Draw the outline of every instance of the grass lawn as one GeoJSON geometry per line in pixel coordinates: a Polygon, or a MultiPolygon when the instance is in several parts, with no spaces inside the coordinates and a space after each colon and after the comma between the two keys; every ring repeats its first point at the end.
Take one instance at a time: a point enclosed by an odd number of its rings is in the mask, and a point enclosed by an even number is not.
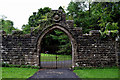
{"type": "MultiPolygon", "coordinates": [[[[56,61],[56,55],[54,54],[47,54],[41,53],[41,59],[39,59],[43,62],[50,61],[56,61]]],[[[70,55],[57,55],[58,58],[57,61],[63,61],[68,60],[72,60],[72,56],[70,55]]]]}
{"type": "MultiPolygon", "coordinates": [[[[120,74],[118,74],[119,70],[120,69],[115,68],[117,69],[113,68],[110,68],[106,69],[82,69],[72,71],[74,72],[81,78],[118,78],[119,77],[120,79],[120,74]]],[[[2,70],[2,78],[24,78],[21,80],[24,80],[30,77],[36,72],[39,70],[37,69],[27,68],[23,68],[9,67],[3,67],[2,70]]]]}
{"type": "MultiPolygon", "coordinates": [[[[2,76],[2,67],[0,67],[0,80],[1,80],[2,76]]],[[[0,66],[1,66],[1,65],[0,64],[0,66]]]]}
{"type": "Polygon", "coordinates": [[[2,67],[2,78],[27,78],[31,77],[34,73],[38,71],[38,69],[27,68],[23,68],[9,67],[2,67]]]}
{"type": "Polygon", "coordinates": [[[119,69],[117,68],[106,68],[108,69],[104,68],[106,69],[84,69],[74,70],[73,72],[77,73],[75,74],[77,75],[81,78],[118,78],[119,77],[120,79],[119,69]]]}

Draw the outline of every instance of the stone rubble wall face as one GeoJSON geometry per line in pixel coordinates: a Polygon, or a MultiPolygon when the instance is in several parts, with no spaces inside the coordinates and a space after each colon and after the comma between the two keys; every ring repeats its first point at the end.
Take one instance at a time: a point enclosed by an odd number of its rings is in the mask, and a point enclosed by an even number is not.
{"type": "MultiPolygon", "coordinates": [[[[79,31],[77,32],[74,28],[70,29],[70,30],[74,36],[75,39],[77,43],[77,52],[74,56],[74,60],[75,66],[86,67],[98,67],[113,66],[117,65],[116,62],[117,62],[116,55],[117,50],[119,54],[119,49],[116,49],[119,47],[115,44],[118,43],[112,40],[101,40],[99,36],[93,35],[78,35],[79,31]]],[[[21,36],[7,35],[2,35],[2,44],[1,48],[2,56],[2,62],[8,63],[8,64],[25,65],[34,65],[34,66],[38,65],[37,61],[35,60],[37,59],[39,55],[37,55],[36,48],[36,41],[37,37],[29,35],[25,36],[21,36]]]]}
{"type": "Polygon", "coordinates": [[[34,48],[34,44],[31,43],[32,39],[30,35],[24,36],[20,36],[8,35],[4,35],[6,36],[2,36],[2,57],[3,61],[1,61],[9,64],[25,65],[33,65],[33,60],[34,62],[33,55],[35,55],[33,52],[34,48]]]}
{"type": "MultiPolygon", "coordinates": [[[[37,46],[39,41],[38,41],[40,36],[45,33],[45,31],[52,29],[52,27],[56,26],[60,26],[59,29],[64,29],[65,33],[66,33],[70,34],[67,36],[72,36],[71,40],[74,39],[72,43],[75,46],[73,50],[76,50],[73,52],[75,52],[72,58],[74,59],[74,66],[87,67],[100,67],[111,66],[115,66],[119,64],[120,66],[120,44],[115,41],[111,39],[103,40],[100,39],[100,35],[99,31],[95,30],[91,31],[90,34],[84,34],[82,33],[82,29],[79,27],[73,27],[73,21],[71,20],[65,20],[65,14],[63,14],[60,12],[58,13],[61,13],[61,20],[54,23],[55,24],[50,24],[53,26],[45,26],[44,29],[40,30],[39,29],[36,35],[33,30],[29,35],[13,35],[15,34],[10,35],[6,35],[5,32],[0,32],[0,38],[2,38],[2,40],[0,40],[0,47],[2,55],[2,62],[4,63],[22,65],[29,65],[40,66],[39,63],[39,51],[38,46],[37,46]]],[[[54,20],[54,15],[53,18],[54,20]]]]}

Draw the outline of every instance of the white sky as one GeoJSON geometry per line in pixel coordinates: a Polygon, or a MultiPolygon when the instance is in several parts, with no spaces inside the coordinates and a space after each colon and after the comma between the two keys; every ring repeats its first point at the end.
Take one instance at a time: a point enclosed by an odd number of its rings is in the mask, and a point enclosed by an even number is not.
{"type": "Polygon", "coordinates": [[[4,15],[8,18],[5,19],[10,20],[14,22],[14,27],[21,29],[21,28],[23,24],[27,24],[29,16],[33,14],[33,12],[37,12],[39,8],[49,7],[53,9],[58,9],[60,5],[61,6],[63,7],[64,5],[66,9],[66,7],[67,7],[71,0],[0,0],[0,15],[4,15]]]}

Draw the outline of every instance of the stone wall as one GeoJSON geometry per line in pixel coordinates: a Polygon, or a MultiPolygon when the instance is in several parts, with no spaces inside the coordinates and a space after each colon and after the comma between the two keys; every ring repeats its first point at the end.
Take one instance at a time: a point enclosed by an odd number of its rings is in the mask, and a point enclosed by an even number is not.
{"type": "Polygon", "coordinates": [[[4,62],[10,64],[25,65],[36,65],[35,57],[33,57],[37,55],[34,53],[35,47],[35,42],[34,44],[36,37],[29,35],[31,34],[23,35],[16,35],[12,34],[14,35],[9,35],[3,34],[2,37],[2,45],[1,47],[2,51],[1,49],[2,55],[2,62],[4,62]]]}
{"type": "Polygon", "coordinates": [[[115,41],[110,38],[106,39],[108,40],[103,40],[100,38],[100,34],[98,30],[89,31],[91,32],[88,34],[82,34],[82,29],[78,27],[76,28],[73,27],[73,21],[70,20],[66,21],[65,18],[65,14],[62,14],[62,13],[58,15],[56,13],[52,15],[56,15],[57,15],[57,21],[55,17],[53,16],[54,22],[52,25],[53,26],[45,26],[44,29],[40,30],[35,34],[34,31],[31,31],[31,33],[26,35],[18,34],[21,32],[15,32],[14,30],[12,35],[6,35],[4,31],[2,31],[0,32],[0,36],[2,39],[2,41],[0,41],[0,47],[2,55],[2,62],[10,64],[25,65],[29,65],[40,66],[40,47],[41,39],[49,32],[55,29],[59,29],[66,33],[70,39],[72,47],[72,58],[73,58],[72,62],[72,66],[89,67],[100,67],[111,66],[115,66],[119,64],[120,59],[118,55],[120,55],[120,48],[118,42],[115,41]],[[59,18],[60,16],[60,19],[58,19],[59,18]]]}
{"type": "MultiPolygon", "coordinates": [[[[84,34],[82,35],[76,36],[77,45],[77,52],[74,56],[74,61],[75,65],[73,66],[88,67],[98,67],[113,66],[118,65],[118,62],[116,62],[120,59],[118,59],[119,47],[118,43],[114,41],[111,39],[105,40],[101,40],[99,34],[84,34]]],[[[2,56],[2,62],[4,62],[9,64],[26,65],[33,65],[38,66],[38,63],[36,59],[37,59],[39,55],[37,55],[36,50],[36,41],[37,37],[29,35],[4,35],[3,33],[2,38],[2,44],[1,48],[2,56]]]]}
{"type": "Polygon", "coordinates": [[[85,66],[92,67],[100,67],[111,66],[115,66],[117,65],[117,61],[116,56],[117,58],[116,49],[117,51],[116,46],[116,42],[110,39],[108,40],[101,40],[99,36],[98,38],[98,35],[94,36],[96,35],[82,35],[84,36],[79,36],[77,43],[78,43],[78,50],[77,48],[78,55],[75,57],[77,57],[76,62],[80,65],[78,66],[87,67],[85,66]]]}

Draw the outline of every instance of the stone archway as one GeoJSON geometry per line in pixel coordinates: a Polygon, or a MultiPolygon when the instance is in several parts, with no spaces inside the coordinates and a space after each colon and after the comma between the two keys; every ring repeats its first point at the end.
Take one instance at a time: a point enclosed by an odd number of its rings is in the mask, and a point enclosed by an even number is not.
{"type": "Polygon", "coordinates": [[[82,28],[78,27],[73,27],[73,20],[66,20],[65,13],[62,12],[62,10],[52,10],[50,14],[48,16],[48,20],[46,21],[50,21],[50,24],[49,24],[46,23],[42,30],[41,28],[37,29],[37,32],[32,29],[31,28],[31,33],[26,35],[21,35],[21,32],[13,31],[15,32],[11,35],[6,35],[4,31],[0,32],[2,39],[2,43],[0,40],[2,54],[2,61],[9,64],[22,65],[40,66],[40,58],[39,60],[40,55],[40,51],[41,47],[40,47],[43,37],[49,32],[55,29],[58,29],[62,31],[67,34],[72,45],[72,67],[77,67],[75,66],[82,67],[104,67],[120,65],[118,63],[118,55],[115,55],[119,53],[120,53],[120,46],[118,42],[110,38],[110,35],[109,38],[107,40],[103,40],[101,39],[99,30],[94,30],[90,31],[90,34],[83,34],[82,32],[82,28]],[[50,26],[48,25],[52,25],[50,26]]]}
{"type": "Polygon", "coordinates": [[[75,55],[77,51],[75,50],[77,50],[76,41],[70,31],[68,30],[64,27],[60,25],[53,25],[49,27],[48,27],[42,31],[38,38],[37,43],[37,55],[39,56],[37,60],[37,63],[40,63],[38,64],[41,68],[41,66],[40,62],[41,64],[40,60],[40,56],[41,46],[41,42],[44,36],[48,33],[53,30],[58,29],[62,31],[68,36],[72,46],[72,67],[74,67],[75,66],[74,61],[74,55],[75,55]]]}

